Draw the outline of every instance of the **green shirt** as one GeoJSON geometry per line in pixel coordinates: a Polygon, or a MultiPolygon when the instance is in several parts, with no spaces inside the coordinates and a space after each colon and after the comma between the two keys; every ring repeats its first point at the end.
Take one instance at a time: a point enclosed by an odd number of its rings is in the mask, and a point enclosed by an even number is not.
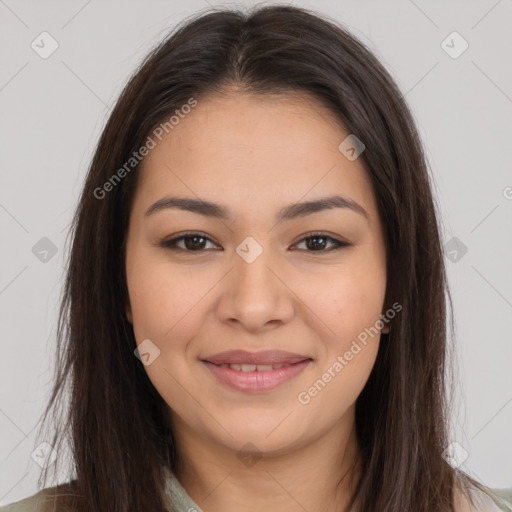
{"type": "MultiPolygon", "coordinates": [[[[175,476],[169,470],[165,488],[168,501],[167,505],[170,512],[204,512],[191,498],[175,476]]],[[[50,487],[50,492],[43,490],[34,495],[12,504],[0,508],[0,512],[41,512],[41,507],[46,501],[51,500],[52,492],[50,487]]],[[[482,504],[481,512],[512,512],[512,488],[508,489],[490,489],[495,496],[495,500],[498,506],[493,505],[488,502],[482,504]]]]}
{"type": "MultiPolygon", "coordinates": [[[[201,508],[194,502],[172,472],[168,471],[165,490],[168,503],[167,503],[168,512],[203,512],[201,508]]],[[[54,487],[45,489],[33,495],[20,501],[1,507],[0,512],[41,512],[45,503],[52,500],[54,487]]]]}

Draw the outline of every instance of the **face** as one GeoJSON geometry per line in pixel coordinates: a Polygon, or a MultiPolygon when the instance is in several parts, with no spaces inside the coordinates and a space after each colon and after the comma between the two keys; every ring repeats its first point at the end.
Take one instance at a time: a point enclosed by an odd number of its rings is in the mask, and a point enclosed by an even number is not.
{"type": "Polygon", "coordinates": [[[143,366],[154,386],[169,406],[174,425],[216,445],[237,451],[249,441],[261,452],[280,453],[315,441],[353,415],[355,401],[366,383],[375,360],[381,335],[362,334],[382,324],[386,279],[385,241],[370,180],[360,158],[351,161],[337,147],[350,134],[314,99],[307,96],[260,97],[235,92],[202,100],[150,151],[141,170],[130,217],[126,257],[126,274],[130,302],[126,312],[147,363],[143,366]],[[312,202],[339,195],[352,207],[340,203],[330,208],[289,208],[291,204],[312,202]],[[208,201],[220,207],[187,209],[187,203],[164,202],[172,198],[208,201]]]}

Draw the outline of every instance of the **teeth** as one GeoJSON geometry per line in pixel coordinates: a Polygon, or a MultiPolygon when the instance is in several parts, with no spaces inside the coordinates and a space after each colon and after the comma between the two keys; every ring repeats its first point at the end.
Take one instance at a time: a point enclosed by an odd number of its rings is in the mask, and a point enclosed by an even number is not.
{"type": "Polygon", "coordinates": [[[248,364],[229,364],[225,363],[220,365],[221,367],[228,368],[228,367],[234,370],[245,372],[260,371],[269,371],[280,368],[290,366],[290,364],[266,364],[262,365],[248,364]]]}

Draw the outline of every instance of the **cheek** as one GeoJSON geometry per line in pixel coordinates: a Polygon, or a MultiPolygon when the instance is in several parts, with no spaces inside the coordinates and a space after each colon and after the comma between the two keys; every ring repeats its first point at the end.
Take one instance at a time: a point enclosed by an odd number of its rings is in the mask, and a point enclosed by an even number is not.
{"type": "Polygon", "coordinates": [[[329,325],[329,330],[322,328],[322,332],[327,333],[322,338],[324,351],[321,355],[317,371],[311,380],[296,398],[301,407],[305,407],[304,412],[312,418],[322,415],[329,421],[335,421],[353,405],[364,387],[375,363],[380,343],[380,331],[377,323],[381,316],[385,293],[385,275],[366,272],[362,268],[360,272],[352,271],[338,276],[335,280],[331,280],[325,294],[319,295],[312,307],[320,312],[318,324],[329,325]]]}
{"type": "Polygon", "coordinates": [[[144,257],[143,253],[133,255],[127,264],[127,279],[133,322],[134,331],[137,341],[146,338],[154,339],[163,344],[174,335],[173,329],[179,329],[181,333],[190,325],[195,313],[194,309],[208,288],[207,283],[202,279],[187,270],[170,268],[169,263],[157,258],[144,257]]]}
{"type": "Polygon", "coordinates": [[[382,300],[374,295],[367,295],[362,289],[349,293],[342,293],[337,299],[331,310],[332,316],[328,319],[335,335],[324,339],[326,346],[326,359],[324,365],[331,373],[336,375],[335,381],[347,391],[351,388],[361,390],[373,366],[378,350],[380,339],[380,333],[377,322],[380,317],[382,309],[382,300]]]}
{"type": "Polygon", "coordinates": [[[355,401],[365,384],[374,365],[380,342],[380,331],[378,322],[381,317],[385,294],[385,275],[381,274],[371,273],[362,268],[359,270],[353,267],[350,272],[332,274],[338,277],[331,279],[323,294],[317,295],[315,304],[310,305],[312,309],[319,312],[316,331],[322,330],[322,351],[317,378],[321,380],[320,386],[322,397],[314,401],[318,404],[335,403],[333,414],[339,413],[355,401]],[[330,328],[325,330],[325,324],[330,328]],[[322,383],[326,384],[324,390],[322,383]]]}
{"type": "Polygon", "coordinates": [[[330,328],[322,331],[330,334],[329,338],[334,338],[333,344],[339,343],[356,336],[366,328],[374,326],[383,311],[386,283],[385,274],[371,272],[366,268],[354,266],[333,272],[322,280],[316,282],[314,287],[305,283],[301,292],[301,297],[308,298],[305,302],[317,315],[319,323],[323,323],[330,328]]]}
{"type": "Polygon", "coordinates": [[[355,404],[369,377],[377,355],[379,343],[377,335],[375,340],[365,346],[358,342],[359,349],[350,344],[346,351],[338,351],[328,361],[311,382],[299,392],[295,398],[296,406],[310,422],[321,417],[324,425],[330,425],[339,420],[355,404]],[[350,361],[346,357],[347,351],[352,354],[350,361]]]}
{"type": "Polygon", "coordinates": [[[132,255],[127,267],[127,279],[133,322],[134,335],[138,344],[147,339],[156,345],[159,352],[152,362],[144,368],[150,380],[159,393],[170,406],[179,410],[185,407],[189,398],[181,383],[186,383],[189,387],[191,379],[188,368],[191,361],[187,360],[188,341],[194,338],[201,324],[199,317],[204,313],[198,304],[210,286],[197,276],[187,275],[187,271],[170,270],[169,262],[165,263],[154,258],[143,258],[142,253],[132,255]]]}

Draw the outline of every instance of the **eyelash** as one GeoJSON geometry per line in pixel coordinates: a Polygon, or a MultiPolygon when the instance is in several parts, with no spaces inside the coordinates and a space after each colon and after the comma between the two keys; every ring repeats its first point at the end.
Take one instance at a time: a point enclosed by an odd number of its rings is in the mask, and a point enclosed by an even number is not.
{"type": "MultiPolygon", "coordinates": [[[[186,252],[191,253],[202,253],[206,251],[206,249],[201,249],[193,251],[181,248],[176,245],[179,241],[197,236],[213,243],[213,240],[199,232],[187,232],[170,239],[163,240],[158,244],[162,247],[169,250],[186,252]]],[[[300,243],[317,237],[323,238],[334,243],[334,248],[329,249],[311,250],[305,252],[316,253],[323,253],[335,251],[345,248],[350,247],[352,244],[338,240],[321,232],[311,232],[296,243],[300,243]]]]}

